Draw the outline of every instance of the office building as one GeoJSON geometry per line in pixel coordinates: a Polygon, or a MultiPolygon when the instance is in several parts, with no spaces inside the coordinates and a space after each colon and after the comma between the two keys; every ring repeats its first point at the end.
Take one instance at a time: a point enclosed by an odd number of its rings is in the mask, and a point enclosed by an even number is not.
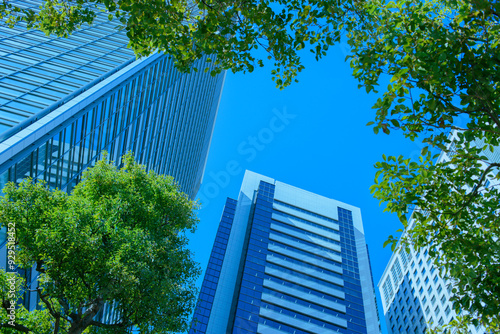
{"type": "Polygon", "coordinates": [[[227,199],[202,286],[190,333],[220,334],[225,333],[261,333],[265,334],[292,333],[300,334],[311,333],[380,333],[380,329],[367,246],[365,242],[360,210],[350,205],[303,190],[262,175],[247,171],[237,200],[227,199]]]}
{"type": "MultiPolygon", "coordinates": [[[[418,252],[411,248],[409,254],[404,250],[397,250],[392,256],[379,282],[378,287],[380,292],[386,324],[390,334],[412,333],[417,334],[425,333],[427,327],[433,328],[450,322],[456,315],[451,301],[452,293],[452,285],[450,281],[441,277],[438,269],[434,266],[426,248],[418,252]]],[[[455,144],[453,140],[448,147],[448,153],[443,151],[436,162],[449,161],[449,155],[455,154],[455,144]]],[[[482,153],[491,161],[500,161],[500,151],[497,147],[493,152],[487,150],[482,153]]],[[[475,334],[482,334],[486,332],[482,326],[476,327],[471,325],[468,333],[475,334]]],[[[409,218],[409,229],[414,225],[414,219],[409,218]]],[[[456,131],[449,135],[452,140],[456,137],[456,131]]],[[[484,146],[483,142],[475,142],[479,147],[484,146]]],[[[488,179],[487,185],[491,184],[488,179]]]]}
{"type": "MultiPolygon", "coordinates": [[[[427,250],[416,252],[412,249],[409,254],[404,250],[399,250],[393,254],[378,284],[382,302],[384,315],[389,334],[423,334],[428,327],[432,328],[449,323],[456,315],[451,301],[452,293],[452,286],[449,281],[441,277],[437,268],[433,265],[432,260],[429,256],[427,250]]],[[[470,326],[469,330],[470,334],[485,334],[484,328],[480,326],[470,326]]]]}
{"type": "MultiPolygon", "coordinates": [[[[118,161],[128,151],[134,152],[137,160],[158,173],[174,176],[183,191],[193,197],[200,186],[224,78],[224,74],[213,77],[202,71],[185,74],[176,71],[170,58],[160,53],[136,60],[132,50],[127,48],[128,40],[125,31],[116,29],[119,22],[109,21],[106,13],[100,11],[93,26],[84,26],[67,38],[48,37],[36,30],[26,30],[26,25],[21,23],[12,28],[0,24],[0,188],[8,181],[19,181],[26,177],[45,180],[53,187],[69,190],[77,183],[83,171],[101,157],[102,150],[108,151],[112,160],[118,161]]],[[[10,2],[15,6],[36,9],[44,2],[40,0],[19,0],[10,2]]]]}
{"type": "MultiPolygon", "coordinates": [[[[201,71],[188,74],[177,72],[170,57],[158,53],[138,60],[129,48],[125,31],[116,29],[120,22],[109,21],[106,13],[98,12],[93,26],[83,26],[66,39],[49,36],[35,30],[27,30],[25,24],[19,23],[13,29],[0,23],[0,190],[9,181],[19,182],[26,177],[46,181],[50,187],[70,191],[79,181],[83,171],[102,157],[102,152],[107,151],[111,160],[120,163],[121,156],[129,151],[133,152],[138,162],[160,174],[173,175],[182,191],[194,198],[201,183],[224,79],[224,73],[214,77],[201,71]]],[[[41,0],[18,0],[9,2],[15,6],[37,10],[45,2],[41,0]]],[[[0,229],[0,268],[5,268],[5,229],[0,229]]],[[[29,282],[35,283],[37,276],[34,270],[25,274],[29,282]]],[[[36,299],[28,296],[24,300],[31,309],[36,306],[36,299]]]]}

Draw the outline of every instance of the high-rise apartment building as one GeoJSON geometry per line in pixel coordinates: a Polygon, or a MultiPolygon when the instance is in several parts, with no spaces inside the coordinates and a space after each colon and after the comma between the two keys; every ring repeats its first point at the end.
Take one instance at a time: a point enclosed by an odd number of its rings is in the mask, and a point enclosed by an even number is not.
{"type": "Polygon", "coordinates": [[[252,172],[246,171],[238,200],[227,199],[208,265],[190,333],[233,333],[237,334],[252,333],[274,334],[283,333],[309,334],[348,333],[380,333],[380,329],[367,246],[365,242],[360,210],[350,205],[309,192],[252,172]]]}
{"type": "MultiPolygon", "coordinates": [[[[456,315],[450,300],[452,296],[452,286],[451,282],[441,277],[439,271],[434,265],[426,249],[422,249],[419,253],[411,248],[409,254],[404,250],[397,250],[392,256],[378,284],[382,302],[384,314],[389,334],[424,334],[427,327],[434,327],[449,323],[456,315]]],[[[491,161],[500,162],[500,149],[496,148],[493,152],[488,150],[482,153],[491,161]]],[[[451,153],[442,152],[437,162],[449,161],[449,154],[455,154],[455,145],[453,140],[447,150],[451,153]]],[[[471,325],[468,331],[472,334],[482,334],[486,332],[482,326],[475,327],[471,325]]],[[[414,221],[411,217],[408,224],[410,228],[414,225],[414,221]]],[[[458,135],[454,132],[449,135],[452,140],[458,135]]],[[[484,146],[483,142],[475,142],[479,147],[484,146]]],[[[486,181],[488,186],[490,181],[486,181]]]]}
{"type": "MultiPolygon", "coordinates": [[[[128,40],[125,31],[116,29],[120,22],[109,21],[106,13],[98,12],[93,26],[83,26],[66,39],[49,36],[35,30],[28,30],[22,22],[11,28],[0,22],[0,190],[9,181],[19,182],[26,177],[47,181],[50,187],[70,191],[79,180],[83,171],[94,164],[107,150],[110,159],[118,164],[123,154],[131,150],[140,163],[160,174],[172,175],[180,185],[182,191],[194,198],[201,184],[225,74],[213,77],[202,71],[188,74],[177,72],[170,58],[160,53],[139,59],[127,48],[128,40]]],[[[36,10],[45,2],[41,0],[12,0],[14,6],[36,10]]],[[[6,231],[0,229],[0,268],[5,268],[6,254],[6,231]]],[[[36,284],[37,272],[33,270],[25,273],[28,282],[36,284]]],[[[24,299],[29,308],[36,307],[37,301],[28,294],[24,299]]]]}

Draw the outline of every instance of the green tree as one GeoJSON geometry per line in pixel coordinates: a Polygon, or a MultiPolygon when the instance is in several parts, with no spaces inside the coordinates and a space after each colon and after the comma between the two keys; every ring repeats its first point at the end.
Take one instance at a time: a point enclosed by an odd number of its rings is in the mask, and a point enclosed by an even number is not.
{"type": "Polygon", "coordinates": [[[31,287],[17,274],[0,271],[1,291],[0,326],[2,333],[32,332],[41,333],[128,333],[133,325],[144,333],[162,333],[186,330],[197,296],[195,281],[201,271],[187,248],[186,230],[194,230],[197,220],[193,211],[197,205],[180,191],[172,178],[148,172],[128,154],[123,159],[123,168],[119,169],[104,158],[85,173],[82,182],[78,184],[70,195],[60,191],[50,191],[43,182],[24,181],[18,186],[10,182],[4,189],[4,196],[0,201],[0,220],[4,226],[9,222],[15,226],[15,262],[21,268],[36,268],[40,274],[37,286],[31,287]],[[15,325],[9,323],[8,305],[30,289],[36,291],[42,309],[29,312],[23,307],[17,308],[15,325]],[[105,306],[114,308],[115,320],[102,323],[96,316],[105,306]],[[9,279],[17,281],[15,289],[10,288],[9,279]],[[16,298],[9,295],[10,290],[15,290],[16,298]]]}
{"type": "MultiPolygon", "coordinates": [[[[500,3],[481,0],[463,1],[427,1],[401,0],[388,2],[375,0],[363,3],[363,18],[358,26],[348,32],[352,53],[349,57],[355,76],[368,91],[376,90],[379,84],[388,85],[374,106],[376,113],[374,125],[375,134],[380,130],[388,134],[392,130],[400,130],[410,140],[422,140],[425,145],[418,159],[391,156],[376,164],[375,184],[371,189],[375,197],[387,205],[385,210],[397,214],[406,229],[400,241],[400,247],[413,247],[418,250],[426,248],[443,275],[453,282],[454,303],[456,311],[465,310],[472,315],[465,320],[486,325],[499,323],[500,305],[500,191],[494,185],[500,181],[498,154],[500,131],[500,89],[500,48],[500,3]],[[437,160],[436,151],[442,151],[450,158],[437,160]],[[458,126],[460,119],[466,126],[458,126]]],[[[395,247],[398,239],[391,236],[388,241],[395,247]]]]}

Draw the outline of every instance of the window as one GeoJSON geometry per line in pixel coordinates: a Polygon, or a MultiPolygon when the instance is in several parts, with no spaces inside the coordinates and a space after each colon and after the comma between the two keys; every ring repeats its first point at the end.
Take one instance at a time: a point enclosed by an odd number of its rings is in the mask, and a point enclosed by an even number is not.
{"type": "Polygon", "coordinates": [[[421,272],[422,273],[422,277],[426,272],[426,270],[424,267],[421,272]]]}
{"type": "Polygon", "coordinates": [[[423,262],[422,258],[419,262],[419,266],[421,267],[423,263],[423,262]]]}
{"type": "Polygon", "coordinates": [[[423,287],[421,287],[419,291],[419,292],[422,296],[423,292],[423,287]]]}
{"type": "Polygon", "coordinates": [[[428,290],[429,294],[433,291],[432,286],[429,286],[428,290]]]}
{"type": "Polygon", "coordinates": [[[436,315],[439,314],[440,310],[439,305],[437,305],[434,311],[436,315]]]}
{"type": "Polygon", "coordinates": [[[446,302],[446,298],[444,294],[443,295],[441,298],[441,303],[443,306],[446,302]]]}
{"type": "Polygon", "coordinates": [[[434,305],[436,301],[436,299],[434,295],[431,300],[432,305],[434,305]]]}
{"type": "Polygon", "coordinates": [[[451,310],[449,305],[448,305],[445,310],[445,315],[448,316],[450,314],[451,310]]]}
{"type": "Polygon", "coordinates": [[[425,304],[427,300],[426,301],[426,296],[423,296],[422,300],[422,304],[425,304]]]}
{"type": "Polygon", "coordinates": [[[384,295],[384,296],[386,304],[387,305],[392,297],[393,293],[392,285],[390,279],[388,279],[388,281],[387,279],[383,285],[384,295]]]}
{"type": "Polygon", "coordinates": [[[438,280],[438,275],[435,275],[433,279],[433,281],[435,284],[438,280]]]}
{"type": "Polygon", "coordinates": [[[430,311],[430,307],[428,305],[427,308],[425,310],[425,314],[428,315],[430,311]]]}
{"type": "Polygon", "coordinates": [[[441,317],[438,322],[440,326],[443,325],[444,321],[442,317],[441,317]]]}
{"type": "Polygon", "coordinates": [[[400,253],[400,257],[404,268],[406,269],[408,265],[408,263],[407,254],[405,250],[402,250],[400,253]]]}
{"type": "Polygon", "coordinates": [[[429,281],[429,279],[427,276],[424,281],[425,283],[425,285],[427,285],[429,281]]]}
{"type": "Polygon", "coordinates": [[[399,279],[403,278],[402,277],[402,273],[400,265],[399,260],[396,258],[393,269],[390,271],[393,272],[393,276],[398,278],[399,279]],[[394,271],[395,268],[395,273],[394,271]]]}
{"type": "Polygon", "coordinates": [[[442,288],[441,284],[440,284],[437,289],[438,294],[440,294],[442,290],[442,288]]]}
{"type": "Polygon", "coordinates": [[[420,278],[418,278],[416,282],[417,283],[417,287],[420,283],[420,278]]]}
{"type": "Polygon", "coordinates": [[[413,269],[415,265],[415,263],[413,260],[411,263],[411,268],[413,269]]]}

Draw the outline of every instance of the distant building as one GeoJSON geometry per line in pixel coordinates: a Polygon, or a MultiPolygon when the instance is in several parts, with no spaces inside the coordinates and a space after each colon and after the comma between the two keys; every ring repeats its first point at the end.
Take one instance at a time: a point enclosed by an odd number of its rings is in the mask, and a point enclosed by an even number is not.
{"type": "Polygon", "coordinates": [[[380,333],[380,328],[367,246],[365,242],[360,210],[356,207],[303,190],[255,173],[246,171],[238,200],[227,199],[208,265],[190,333],[208,333],[212,334],[231,333],[239,334],[250,333],[276,334],[281,333],[311,334],[346,333],[380,333]]]}
{"type": "MultiPolygon", "coordinates": [[[[450,300],[452,287],[451,283],[439,276],[439,272],[433,264],[427,250],[415,252],[412,248],[409,253],[403,250],[396,251],[392,256],[379,282],[378,286],[382,300],[383,310],[389,334],[411,333],[416,334],[424,333],[427,327],[433,327],[449,323],[456,315],[450,300]]],[[[500,161],[500,150],[496,148],[493,152],[487,151],[483,152],[490,161],[500,161]]],[[[483,327],[470,326],[469,330],[470,334],[482,334],[486,332],[483,327]]],[[[447,153],[442,152],[437,162],[450,160],[447,153]]],[[[452,142],[449,147],[450,154],[454,154],[456,145],[452,142]]],[[[409,226],[413,226],[414,222],[410,217],[409,226]]],[[[450,138],[454,138],[457,133],[452,133],[450,138]]],[[[479,147],[485,143],[476,142],[479,147]]]]}
{"type": "MultiPolygon", "coordinates": [[[[120,163],[121,156],[131,150],[140,163],[160,174],[172,175],[179,184],[182,191],[194,198],[201,184],[225,74],[213,77],[202,71],[186,74],[177,71],[169,57],[159,53],[138,60],[127,46],[128,40],[125,32],[116,29],[118,23],[107,19],[107,13],[99,12],[93,26],[83,26],[67,38],[47,37],[40,31],[26,29],[26,25],[21,23],[12,28],[0,23],[0,189],[9,181],[19,182],[26,177],[47,181],[50,187],[70,191],[79,181],[83,171],[102,157],[102,152],[107,151],[111,160],[120,163]]],[[[17,6],[36,10],[45,2],[41,0],[18,0],[9,2],[17,6]]],[[[6,241],[5,228],[0,233],[0,268],[5,268],[6,241]]],[[[37,305],[36,293],[25,296],[26,305],[31,309],[37,305]]],[[[25,272],[28,282],[36,283],[36,270],[25,272]]]]}

